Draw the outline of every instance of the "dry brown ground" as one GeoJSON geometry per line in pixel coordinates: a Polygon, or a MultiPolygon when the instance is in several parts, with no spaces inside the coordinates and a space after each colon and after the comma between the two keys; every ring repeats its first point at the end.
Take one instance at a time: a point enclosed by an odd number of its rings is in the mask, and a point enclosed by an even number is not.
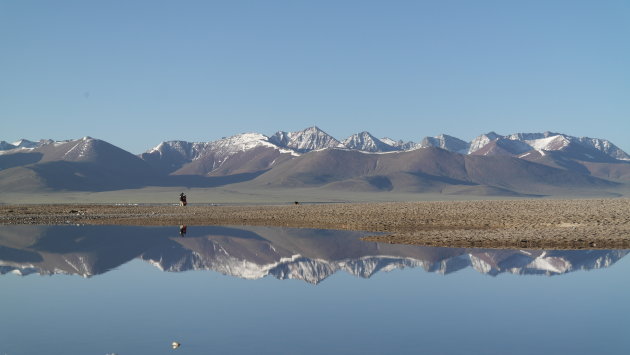
{"type": "Polygon", "coordinates": [[[612,248],[630,248],[630,199],[601,199],[597,200],[542,200],[382,203],[332,204],[256,206],[190,206],[182,207],[171,205],[126,206],[106,205],[0,205],[0,224],[112,224],[135,225],[259,225],[357,230],[385,233],[368,239],[374,241],[423,245],[461,247],[551,248],[568,249],[591,248],[605,249],[612,248]]]}

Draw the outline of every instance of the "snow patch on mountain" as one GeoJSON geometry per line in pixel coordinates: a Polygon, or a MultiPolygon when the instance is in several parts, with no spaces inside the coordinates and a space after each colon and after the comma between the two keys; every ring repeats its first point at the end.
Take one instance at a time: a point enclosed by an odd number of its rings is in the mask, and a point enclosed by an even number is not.
{"type": "Polygon", "coordinates": [[[389,145],[395,148],[398,143],[403,141],[396,141],[390,138],[386,137],[383,138],[380,138],[380,140],[384,143],[389,145]]]}
{"type": "Polygon", "coordinates": [[[75,161],[82,160],[89,157],[90,154],[93,150],[94,139],[90,137],[85,137],[80,140],[68,142],[65,144],[74,144],[63,156],[63,160],[68,160],[75,161]]]}
{"type": "Polygon", "coordinates": [[[551,151],[561,150],[566,147],[571,143],[570,139],[563,135],[556,135],[548,137],[530,140],[524,140],[524,142],[534,149],[540,151],[542,150],[551,151]]]}
{"type": "Polygon", "coordinates": [[[292,150],[280,147],[270,142],[267,136],[257,133],[243,133],[231,137],[225,138],[210,142],[201,142],[191,143],[183,141],[176,141],[162,142],[157,146],[140,155],[142,159],[159,168],[169,173],[177,170],[189,163],[199,161],[202,166],[206,166],[204,173],[209,173],[221,167],[234,156],[240,153],[247,152],[259,148],[269,148],[277,151],[281,154],[288,154],[292,156],[299,156],[300,154],[292,150]]]}
{"type": "MultiPolygon", "coordinates": [[[[224,160],[237,153],[251,150],[260,147],[266,147],[275,149],[283,153],[290,154],[294,156],[298,156],[301,154],[289,149],[283,149],[270,142],[268,137],[264,135],[256,133],[245,133],[208,143],[204,148],[211,151],[219,157],[222,157],[224,160]]],[[[201,155],[197,155],[193,160],[199,157],[201,155]]]]}
{"type": "Polygon", "coordinates": [[[547,131],[546,132],[540,133],[514,133],[504,137],[511,140],[521,141],[536,140],[558,135],[558,133],[555,133],[547,131]]]}
{"type": "Polygon", "coordinates": [[[145,154],[154,154],[165,155],[174,153],[187,160],[195,160],[201,158],[207,154],[211,153],[226,157],[240,152],[244,152],[259,147],[267,147],[275,149],[283,153],[291,154],[298,157],[300,155],[294,151],[289,149],[283,149],[270,142],[268,137],[262,134],[256,133],[244,133],[210,142],[198,142],[192,143],[184,141],[171,141],[163,142],[146,152],[145,154]]]}

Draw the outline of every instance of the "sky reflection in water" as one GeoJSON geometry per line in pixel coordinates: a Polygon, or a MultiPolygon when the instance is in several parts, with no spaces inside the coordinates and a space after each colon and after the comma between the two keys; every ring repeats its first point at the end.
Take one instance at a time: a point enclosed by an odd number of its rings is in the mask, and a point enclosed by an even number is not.
{"type": "Polygon", "coordinates": [[[627,276],[630,268],[625,251],[590,250],[578,251],[492,250],[435,248],[370,243],[357,240],[364,233],[263,227],[188,227],[183,237],[178,227],[72,226],[0,226],[0,256],[1,288],[0,354],[62,353],[67,354],[158,354],[175,352],[182,354],[216,353],[225,354],[301,354],[464,353],[495,354],[564,353],[581,354],[592,353],[625,354],[630,343],[627,337],[627,276]],[[562,275],[519,277],[504,273],[562,275]],[[170,342],[179,341],[183,346],[173,351],[170,342]],[[217,272],[182,272],[190,270],[212,270],[217,272]],[[48,278],[30,274],[57,275],[48,278]]]}

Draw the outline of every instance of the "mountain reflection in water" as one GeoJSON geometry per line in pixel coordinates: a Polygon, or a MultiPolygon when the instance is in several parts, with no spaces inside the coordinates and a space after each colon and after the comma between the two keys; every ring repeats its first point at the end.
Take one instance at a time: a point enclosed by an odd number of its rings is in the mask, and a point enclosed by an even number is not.
{"type": "Polygon", "coordinates": [[[182,231],[183,226],[163,227],[101,226],[1,226],[0,231],[0,273],[33,274],[51,275],[56,274],[75,274],[88,277],[104,273],[138,257],[165,271],[210,270],[245,279],[256,279],[271,275],[279,279],[297,279],[316,284],[341,269],[358,277],[368,278],[380,271],[420,267],[427,271],[448,274],[469,267],[488,275],[497,275],[501,273],[557,275],[573,271],[608,267],[626,255],[629,250],[511,250],[444,248],[386,244],[360,241],[363,232],[265,227],[190,226],[182,231]]]}

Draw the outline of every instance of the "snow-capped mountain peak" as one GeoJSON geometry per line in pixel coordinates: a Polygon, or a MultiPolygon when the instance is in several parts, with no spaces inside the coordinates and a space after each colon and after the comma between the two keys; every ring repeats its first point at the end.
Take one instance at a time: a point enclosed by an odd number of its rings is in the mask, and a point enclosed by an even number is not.
{"type": "Polygon", "coordinates": [[[93,158],[97,151],[96,146],[103,141],[87,136],[80,139],[61,142],[53,142],[57,146],[64,146],[63,160],[72,161],[78,161],[89,160],[93,158]]]}
{"type": "Polygon", "coordinates": [[[342,142],[340,146],[345,148],[367,152],[387,152],[397,150],[396,148],[391,145],[384,142],[370,134],[369,132],[364,131],[353,135],[349,137],[342,142]]]}
{"type": "Polygon", "coordinates": [[[187,159],[193,160],[203,155],[204,151],[210,149],[214,151],[219,151],[223,154],[231,154],[246,151],[261,146],[272,147],[277,149],[277,146],[269,142],[269,138],[263,134],[255,133],[244,133],[210,142],[198,142],[192,143],[184,141],[173,141],[163,142],[148,151],[144,154],[157,154],[161,155],[170,154],[175,154],[187,159]]]}
{"type": "Polygon", "coordinates": [[[243,133],[226,138],[213,142],[213,145],[220,147],[224,147],[234,151],[244,151],[252,149],[259,146],[268,146],[275,147],[275,145],[269,142],[269,138],[267,136],[257,133],[243,133]]]}
{"type": "Polygon", "coordinates": [[[25,139],[21,139],[12,143],[4,141],[0,141],[0,151],[6,151],[14,149],[33,149],[41,146],[47,144],[54,143],[54,141],[47,139],[45,140],[43,139],[37,142],[35,142],[25,139]]]}
{"type": "Polygon", "coordinates": [[[491,142],[503,137],[494,132],[488,132],[490,133],[483,134],[477,137],[470,142],[470,145],[468,151],[469,154],[474,152],[482,148],[491,142]]]}
{"type": "Polygon", "coordinates": [[[581,146],[584,149],[590,150],[594,153],[584,153],[586,157],[594,155],[604,155],[617,160],[630,160],[630,156],[609,141],[604,139],[585,137],[576,137],[564,134],[550,132],[549,131],[542,133],[517,133],[504,137],[510,140],[524,143],[533,149],[540,152],[547,151],[555,151],[564,150],[573,145],[581,146]]]}
{"type": "Polygon", "coordinates": [[[39,142],[35,142],[25,139],[21,139],[11,144],[17,148],[35,148],[40,145],[39,142]]]}
{"type": "Polygon", "coordinates": [[[584,137],[576,138],[575,139],[578,143],[584,146],[589,147],[596,149],[613,158],[619,160],[630,161],[630,155],[625,152],[609,141],[604,139],[584,137]]]}
{"type": "Polygon", "coordinates": [[[269,138],[269,141],[277,146],[294,150],[298,152],[306,152],[314,150],[337,147],[340,143],[339,141],[316,126],[312,126],[304,130],[295,132],[288,132],[280,131],[269,138]]]}
{"type": "Polygon", "coordinates": [[[435,137],[425,137],[420,144],[422,148],[433,147],[437,147],[454,152],[465,154],[468,150],[469,144],[462,140],[452,136],[442,134],[435,137]]]}
{"type": "Polygon", "coordinates": [[[401,140],[396,141],[390,138],[385,137],[380,139],[383,143],[387,144],[395,148],[396,150],[403,151],[415,150],[416,149],[421,148],[421,145],[417,143],[411,141],[405,142],[401,140]]]}
{"type": "Polygon", "coordinates": [[[216,151],[220,151],[226,154],[230,154],[247,151],[259,147],[266,147],[275,149],[283,153],[287,153],[296,156],[300,155],[291,149],[284,149],[275,144],[270,141],[270,138],[262,134],[256,133],[243,133],[230,137],[221,139],[210,143],[210,146],[216,151]]]}
{"type": "Polygon", "coordinates": [[[192,143],[184,141],[177,140],[175,141],[170,141],[161,143],[157,146],[147,151],[143,156],[152,155],[162,157],[177,157],[184,160],[190,160],[194,159],[195,155],[199,150],[193,148],[196,146],[205,145],[202,143],[192,143]]]}

